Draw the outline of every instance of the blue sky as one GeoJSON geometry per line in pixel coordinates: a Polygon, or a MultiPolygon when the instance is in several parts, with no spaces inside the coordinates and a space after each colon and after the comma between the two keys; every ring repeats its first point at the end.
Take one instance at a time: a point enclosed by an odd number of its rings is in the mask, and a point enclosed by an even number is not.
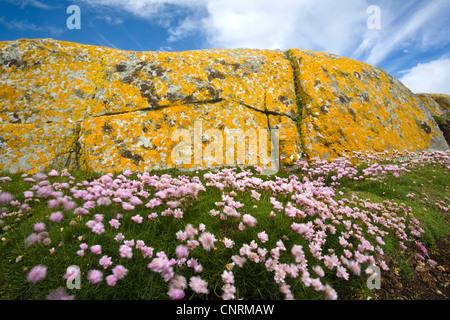
{"type": "Polygon", "coordinates": [[[326,51],[358,60],[380,67],[399,79],[414,92],[450,93],[450,0],[244,0],[40,0],[0,0],[0,41],[28,38],[49,38],[88,44],[106,46],[126,50],[149,51],[178,51],[217,48],[239,48],[280,49],[299,48],[317,51],[326,51]],[[66,10],[71,4],[80,7],[81,29],[68,29],[66,23],[70,15],[66,10]]]}

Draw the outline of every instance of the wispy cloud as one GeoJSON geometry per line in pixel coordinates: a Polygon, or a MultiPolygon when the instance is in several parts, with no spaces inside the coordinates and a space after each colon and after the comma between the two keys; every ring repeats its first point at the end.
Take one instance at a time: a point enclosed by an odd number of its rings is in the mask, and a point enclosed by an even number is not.
{"type": "Polygon", "coordinates": [[[0,24],[4,25],[7,28],[12,30],[31,31],[36,31],[43,32],[50,35],[54,37],[60,36],[61,34],[65,32],[65,29],[58,27],[47,25],[37,25],[26,20],[17,20],[13,19],[11,20],[4,17],[0,17],[0,24]]]}
{"type": "Polygon", "coordinates": [[[27,6],[30,6],[42,9],[51,9],[54,7],[50,5],[37,0],[3,0],[5,1],[12,4],[19,6],[23,9],[24,8],[27,6]]]}
{"type": "Polygon", "coordinates": [[[437,43],[449,42],[448,33],[444,35],[442,28],[449,32],[447,20],[449,12],[449,5],[447,0],[438,0],[434,1],[417,1],[407,2],[398,3],[394,8],[386,5],[386,9],[381,11],[384,22],[383,29],[378,32],[367,31],[360,45],[354,53],[359,56],[365,51],[367,56],[361,56],[367,63],[376,65],[386,60],[393,52],[402,51],[409,48],[415,48],[422,50],[437,43]],[[413,8],[410,7],[413,2],[415,4],[413,8]]]}

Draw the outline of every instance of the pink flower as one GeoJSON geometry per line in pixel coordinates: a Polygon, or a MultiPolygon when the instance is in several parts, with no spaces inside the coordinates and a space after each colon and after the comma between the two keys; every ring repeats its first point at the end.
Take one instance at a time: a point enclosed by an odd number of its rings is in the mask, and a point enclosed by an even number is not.
{"type": "Polygon", "coordinates": [[[110,275],[106,277],[106,281],[109,286],[115,286],[116,282],[117,282],[117,278],[113,275],[110,275]]]}
{"type": "Polygon", "coordinates": [[[24,198],[31,198],[35,195],[34,194],[32,191],[26,191],[22,194],[24,194],[24,198]]]}
{"type": "Polygon", "coordinates": [[[258,221],[252,216],[248,214],[244,214],[243,218],[242,216],[242,220],[247,226],[251,227],[254,227],[258,221]]]}
{"type": "Polygon", "coordinates": [[[80,269],[78,267],[70,266],[68,267],[67,267],[65,275],[62,277],[65,279],[72,279],[76,278],[79,274],[80,273],[80,269]]]}
{"type": "Polygon", "coordinates": [[[93,284],[95,284],[101,282],[103,278],[103,275],[101,271],[97,270],[90,270],[88,273],[87,277],[88,281],[89,281],[93,284]]]}
{"type": "Polygon", "coordinates": [[[73,295],[67,295],[67,294],[63,288],[59,288],[55,290],[54,290],[51,292],[46,296],[46,300],[73,300],[75,296],[73,295]]]}
{"type": "Polygon", "coordinates": [[[38,265],[31,269],[27,276],[27,281],[30,282],[35,283],[45,278],[47,274],[47,268],[46,266],[38,265]]]}
{"type": "Polygon", "coordinates": [[[204,250],[209,251],[214,248],[214,242],[217,241],[215,237],[215,236],[208,232],[204,232],[198,239],[202,245],[204,249],[204,250]]]}
{"type": "Polygon", "coordinates": [[[234,282],[234,276],[232,272],[230,271],[225,270],[222,274],[221,277],[222,277],[222,281],[226,284],[233,284],[234,282]]]}
{"type": "Polygon", "coordinates": [[[257,234],[259,240],[263,243],[264,243],[268,241],[268,236],[265,231],[263,231],[257,234]]]}
{"type": "Polygon", "coordinates": [[[192,239],[198,234],[198,230],[194,228],[191,224],[187,224],[189,225],[186,225],[185,229],[185,233],[188,238],[192,239]]]}
{"type": "Polygon", "coordinates": [[[55,222],[59,222],[63,219],[63,215],[62,213],[58,211],[58,212],[51,213],[49,219],[50,221],[55,222]]]}
{"type": "Polygon", "coordinates": [[[245,262],[246,262],[246,258],[244,257],[242,257],[238,255],[233,255],[231,258],[235,264],[242,268],[245,262]]]}
{"type": "Polygon", "coordinates": [[[178,208],[174,210],[173,214],[175,219],[179,219],[183,218],[183,211],[178,208]]]}
{"type": "Polygon", "coordinates": [[[198,276],[194,276],[190,278],[189,285],[192,290],[197,293],[202,294],[208,294],[209,292],[208,288],[207,287],[207,282],[203,280],[199,277],[198,276]]]}
{"type": "Polygon", "coordinates": [[[7,204],[11,202],[14,197],[13,195],[7,192],[0,192],[0,203],[5,204],[7,204]]]}
{"type": "Polygon", "coordinates": [[[25,243],[26,247],[32,246],[33,244],[38,243],[41,241],[41,237],[37,234],[36,233],[32,233],[25,239],[25,243]]]}
{"type": "Polygon", "coordinates": [[[325,275],[323,269],[319,266],[317,266],[313,268],[313,270],[319,277],[323,277],[325,275]]]}
{"type": "Polygon", "coordinates": [[[91,246],[90,249],[92,253],[97,255],[101,254],[101,249],[102,249],[101,245],[93,245],[95,246],[91,246]]]}
{"type": "Polygon", "coordinates": [[[152,213],[148,215],[148,219],[152,221],[156,220],[157,216],[158,217],[157,213],[153,212],[155,213],[152,213]]]}
{"type": "Polygon", "coordinates": [[[257,192],[253,190],[251,190],[251,197],[257,200],[258,202],[260,199],[260,194],[257,192]]]}
{"type": "Polygon", "coordinates": [[[121,245],[119,249],[119,253],[122,258],[132,258],[132,248],[126,245],[121,245]]]}
{"type": "Polygon", "coordinates": [[[113,274],[115,278],[119,280],[124,278],[128,272],[128,268],[127,270],[123,265],[118,265],[112,269],[113,274]]]}
{"type": "Polygon", "coordinates": [[[226,248],[232,248],[234,244],[234,240],[233,242],[232,240],[225,237],[223,241],[224,244],[226,248]]]}
{"type": "Polygon", "coordinates": [[[134,210],[136,208],[133,205],[127,202],[122,202],[122,206],[123,210],[130,211],[134,210]]]}
{"type": "Polygon", "coordinates": [[[324,286],[324,295],[326,300],[337,300],[337,294],[335,290],[329,285],[328,284],[324,286]]]}
{"type": "Polygon", "coordinates": [[[187,258],[189,254],[189,250],[187,246],[182,245],[178,245],[176,248],[176,254],[178,258],[179,259],[183,258],[187,258]]]}
{"type": "Polygon", "coordinates": [[[185,296],[185,294],[183,290],[182,289],[172,288],[174,287],[169,287],[167,294],[171,300],[180,300],[184,298],[185,296]]]}
{"type": "Polygon", "coordinates": [[[120,225],[120,222],[116,219],[111,219],[109,222],[110,226],[116,229],[118,229],[120,225]]]}
{"type": "Polygon", "coordinates": [[[350,279],[349,278],[349,275],[345,268],[342,266],[338,266],[337,269],[337,277],[342,278],[346,280],[350,279]]]}
{"type": "Polygon", "coordinates": [[[109,267],[108,266],[112,265],[112,258],[105,255],[99,260],[99,264],[105,269],[109,267]]]}
{"type": "Polygon", "coordinates": [[[115,241],[120,242],[125,238],[122,233],[118,233],[114,238],[114,240],[117,240],[115,241]]]}
{"type": "Polygon", "coordinates": [[[101,233],[105,232],[104,226],[103,223],[99,222],[97,222],[92,228],[92,232],[97,234],[101,234],[101,233]]]}
{"type": "Polygon", "coordinates": [[[131,216],[131,220],[132,220],[137,223],[139,224],[143,222],[143,217],[140,216],[140,215],[136,215],[132,217],[131,216]]]}
{"type": "Polygon", "coordinates": [[[236,290],[235,286],[230,284],[225,284],[222,288],[223,292],[222,299],[225,300],[233,300],[235,299],[235,295],[236,290]]]}
{"type": "Polygon", "coordinates": [[[34,228],[33,226],[35,232],[41,232],[45,230],[45,224],[43,223],[38,223],[34,224],[34,228]]]}

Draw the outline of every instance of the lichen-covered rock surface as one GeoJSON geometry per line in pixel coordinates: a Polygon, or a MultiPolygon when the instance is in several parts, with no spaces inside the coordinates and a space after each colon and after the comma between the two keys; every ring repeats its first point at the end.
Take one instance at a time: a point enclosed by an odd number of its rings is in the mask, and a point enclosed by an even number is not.
{"type": "Polygon", "coordinates": [[[440,116],[445,113],[450,112],[450,95],[442,94],[441,94],[418,93],[417,96],[424,104],[430,111],[433,115],[440,116]]]}
{"type": "Polygon", "coordinates": [[[309,157],[334,158],[351,151],[371,151],[380,152],[386,150],[423,150],[427,149],[445,150],[447,146],[440,131],[428,110],[418,98],[398,80],[379,68],[347,58],[328,53],[313,52],[305,50],[293,49],[288,52],[292,59],[299,96],[302,106],[301,133],[304,151],[309,157]]]}
{"type": "Polygon", "coordinates": [[[363,149],[380,150],[392,148],[415,150],[432,149],[444,150],[436,125],[421,101],[395,79],[377,68],[333,55],[293,49],[287,54],[277,50],[207,50],[176,52],[136,52],[45,39],[0,42],[0,171],[32,173],[53,168],[81,169],[105,172],[126,170],[146,170],[177,167],[189,168],[235,164],[264,164],[263,160],[274,154],[273,146],[278,142],[281,165],[293,165],[302,155],[308,158],[341,156],[343,152],[363,149]],[[243,157],[240,153],[239,145],[245,149],[243,157]],[[301,109],[297,103],[299,95],[301,99],[301,109]]]}

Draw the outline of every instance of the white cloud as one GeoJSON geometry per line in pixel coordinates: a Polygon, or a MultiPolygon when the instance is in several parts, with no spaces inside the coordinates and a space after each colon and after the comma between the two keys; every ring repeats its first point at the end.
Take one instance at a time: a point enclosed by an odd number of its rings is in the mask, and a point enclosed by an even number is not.
{"type": "Polygon", "coordinates": [[[443,58],[426,63],[422,63],[405,72],[405,73],[399,80],[414,93],[437,93],[450,94],[450,58],[443,57],[443,58]]]}

